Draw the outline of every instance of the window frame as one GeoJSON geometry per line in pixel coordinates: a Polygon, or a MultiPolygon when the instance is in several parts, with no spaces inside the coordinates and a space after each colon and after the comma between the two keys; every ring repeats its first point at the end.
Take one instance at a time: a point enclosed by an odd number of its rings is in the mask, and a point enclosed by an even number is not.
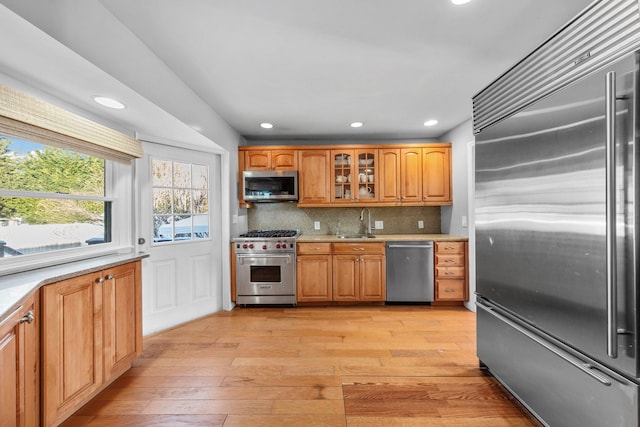
{"type": "Polygon", "coordinates": [[[10,257],[0,258],[0,276],[77,261],[121,253],[130,253],[133,249],[133,210],[133,168],[132,163],[126,164],[105,159],[105,196],[97,196],[75,195],[41,192],[6,190],[0,189],[0,196],[15,197],[29,197],[86,200],[111,202],[111,241],[99,244],[10,257]]]}

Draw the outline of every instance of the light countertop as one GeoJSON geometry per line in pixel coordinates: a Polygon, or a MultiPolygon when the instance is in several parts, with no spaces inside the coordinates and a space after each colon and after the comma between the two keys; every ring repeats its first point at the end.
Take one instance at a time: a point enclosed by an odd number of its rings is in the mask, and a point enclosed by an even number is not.
{"type": "Polygon", "coordinates": [[[130,253],[124,254],[110,255],[41,268],[0,277],[0,323],[13,312],[30,294],[42,286],[71,278],[136,261],[149,256],[143,253],[130,253]]]}
{"type": "Polygon", "coordinates": [[[314,242],[375,242],[398,241],[468,241],[468,237],[446,234],[380,234],[373,238],[339,238],[334,235],[317,235],[303,234],[297,238],[297,243],[314,242]]]}

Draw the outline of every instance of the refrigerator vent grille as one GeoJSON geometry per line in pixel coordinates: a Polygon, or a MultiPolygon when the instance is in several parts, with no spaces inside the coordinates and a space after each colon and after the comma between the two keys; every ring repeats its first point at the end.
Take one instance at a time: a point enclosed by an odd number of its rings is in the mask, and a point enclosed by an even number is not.
{"type": "Polygon", "coordinates": [[[476,95],[473,99],[474,134],[479,133],[485,128],[531,104],[557,90],[637,49],[640,45],[640,13],[638,0],[603,0],[592,4],[535,50],[476,95]]]}

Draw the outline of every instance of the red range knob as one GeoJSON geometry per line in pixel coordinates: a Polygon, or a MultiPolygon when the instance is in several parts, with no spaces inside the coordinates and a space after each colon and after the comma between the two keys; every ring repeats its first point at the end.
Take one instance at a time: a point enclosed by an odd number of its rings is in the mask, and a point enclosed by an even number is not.
{"type": "Polygon", "coordinates": [[[247,249],[248,247],[248,245],[247,244],[243,244],[242,247],[243,249],[247,249]]]}
{"type": "Polygon", "coordinates": [[[279,243],[277,243],[276,246],[277,249],[280,249],[281,248],[281,244],[279,243]]]}
{"type": "Polygon", "coordinates": [[[263,251],[264,250],[267,250],[267,245],[266,244],[262,246],[263,251]]]}
{"type": "Polygon", "coordinates": [[[254,248],[254,245],[253,244],[249,244],[249,248],[252,249],[254,248]]]}

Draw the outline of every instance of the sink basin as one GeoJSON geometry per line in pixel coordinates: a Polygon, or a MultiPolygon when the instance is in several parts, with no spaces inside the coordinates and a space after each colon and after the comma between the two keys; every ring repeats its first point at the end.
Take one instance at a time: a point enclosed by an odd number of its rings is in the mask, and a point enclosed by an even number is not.
{"type": "Polygon", "coordinates": [[[341,234],[336,236],[337,238],[344,239],[350,238],[359,239],[375,238],[376,236],[372,234],[363,234],[345,235],[341,234]]]}

